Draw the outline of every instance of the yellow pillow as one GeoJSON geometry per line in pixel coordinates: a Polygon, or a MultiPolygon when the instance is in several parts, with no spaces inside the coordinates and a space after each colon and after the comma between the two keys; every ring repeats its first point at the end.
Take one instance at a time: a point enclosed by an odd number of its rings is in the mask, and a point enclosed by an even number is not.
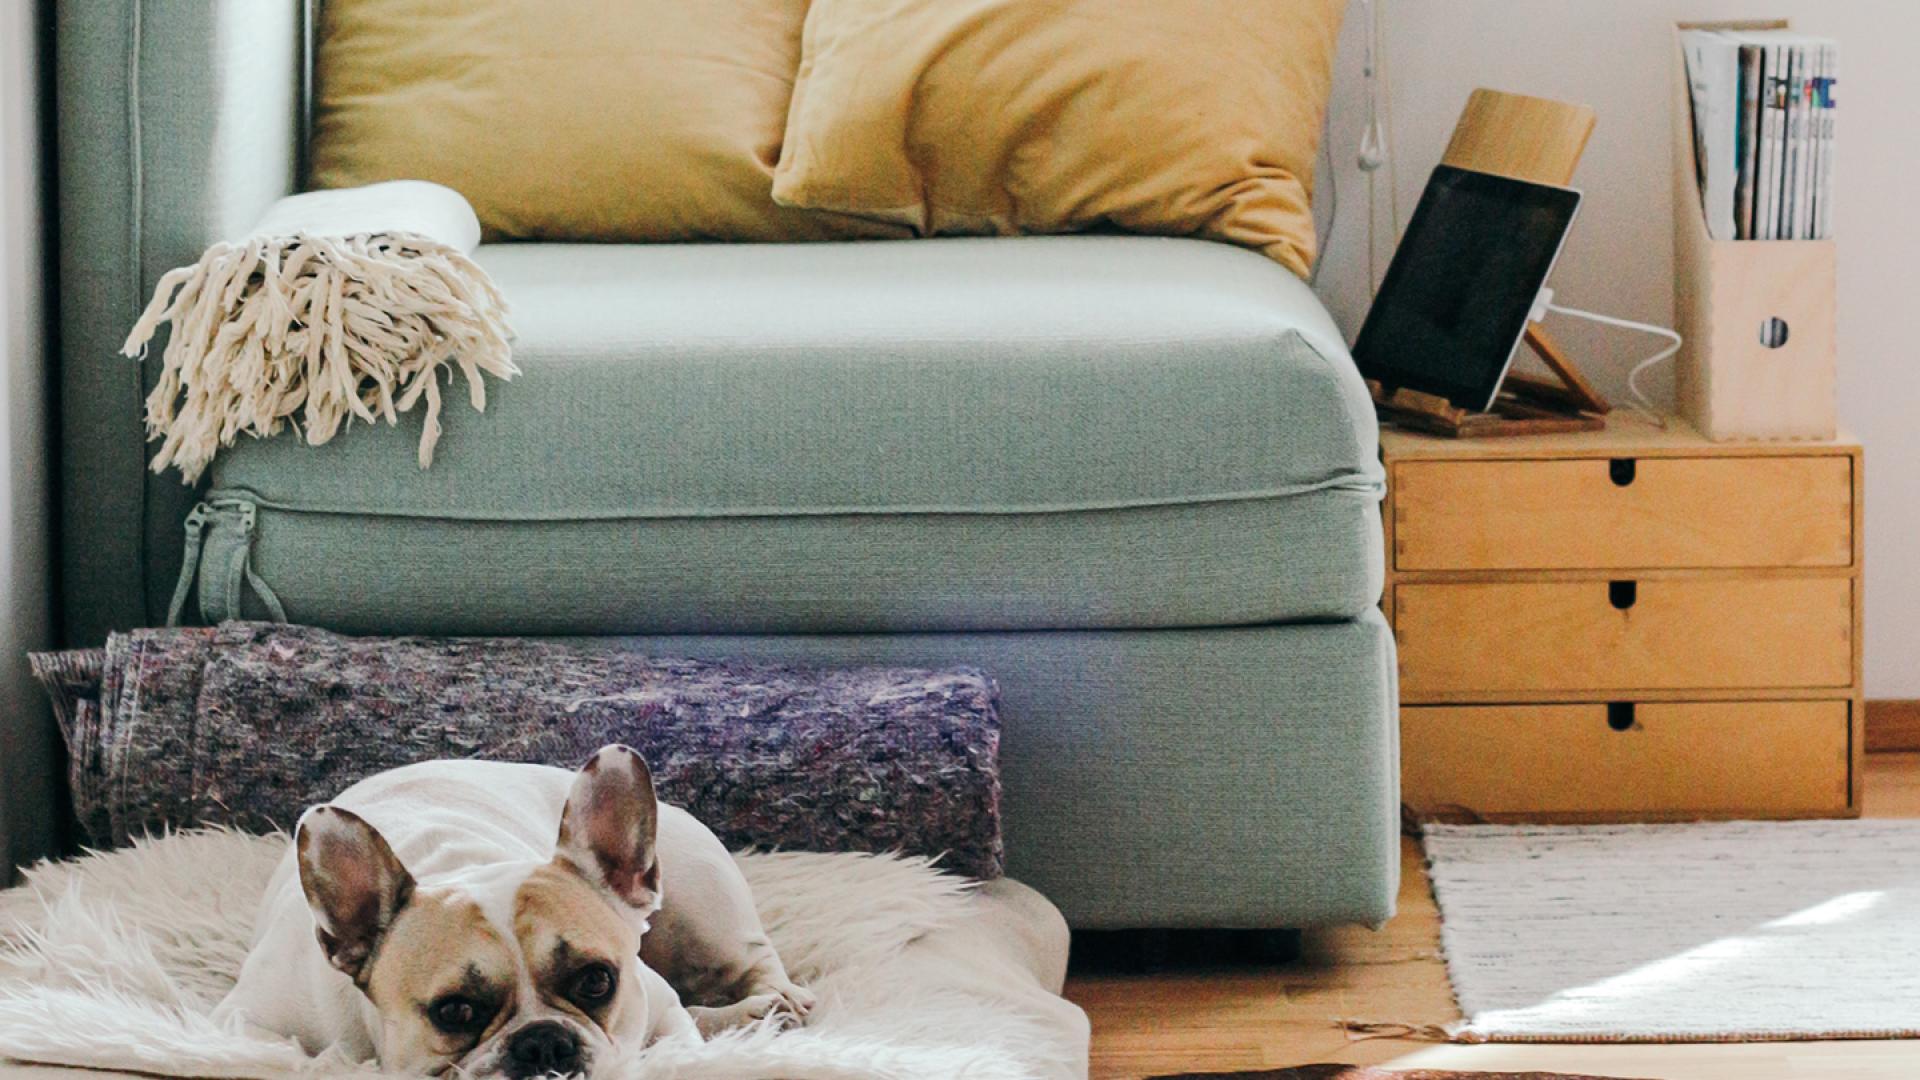
{"type": "Polygon", "coordinates": [[[326,0],[320,6],[315,72],[316,95],[309,181],[314,187],[344,187],[397,178],[433,180],[458,190],[472,203],[489,239],[632,241],[816,239],[850,235],[903,235],[905,229],[779,207],[769,195],[798,58],[805,0],[326,0]]]}
{"type": "Polygon", "coordinates": [[[1205,236],[1257,248],[1304,276],[1315,254],[1309,192],[1344,0],[814,0],[805,22],[800,71],[772,191],[786,205],[852,213],[913,228],[921,234],[1056,232],[1110,225],[1137,232],[1205,236]]]}

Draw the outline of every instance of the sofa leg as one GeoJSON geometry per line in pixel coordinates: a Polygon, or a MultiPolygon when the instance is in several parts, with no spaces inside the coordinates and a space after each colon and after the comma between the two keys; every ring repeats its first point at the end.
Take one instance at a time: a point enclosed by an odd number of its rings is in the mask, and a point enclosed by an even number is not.
{"type": "Polygon", "coordinates": [[[1298,961],[1302,951],[1302,936],[1299,930],[1168,930],[1142,929],[1119,931],[1076,931],[1073,937],[1071,960],[1073,969],[1079,972],[1133,975],[1149,975],[1180,968],[1275,966],[1298,961]]]}
{"type": "Polygon", "coordinates": [[[1295,929],[1253,930],[1238,932],[1243,939],[1240,945],[1241,952],[1249,961],[1265,965],[1277,965],[1293,963],[1300,959],[1302,952],[1302,931],[1295,929]]]}
{"type": "Polygon", "coordinates": [[[1166,969],[1173,954],[1172,933],[1167,930],[1077,931],[1073,933],[1070,961],[1073,970],[1092,973],[1132,975],[1157,973],[1166,969]]]}
{"type": "Polygon", "coordinates": [[[1138,953],[1138,970],[1145,974],[1157,974],[1167,969],[1173,949],[1173,933],[1166,930],[1144,930],[1139,932],[1138,953]]]}

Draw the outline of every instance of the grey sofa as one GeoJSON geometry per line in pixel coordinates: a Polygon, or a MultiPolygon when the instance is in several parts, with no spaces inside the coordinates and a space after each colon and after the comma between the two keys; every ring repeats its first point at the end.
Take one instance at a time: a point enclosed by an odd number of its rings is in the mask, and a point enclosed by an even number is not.
{"type": "Polygon", "coordinates": [[[1371,407],[1336,329],[1304,283],[1256,254],[1200,241],[1109,236],[776,246],[486,246],[478,256],[513,304],[521,379],[495,389],[485,415],[452,405],[434,468],[413,465],[414,427],[355,429],[321,449],[287,438],[246,444],[224,456],[201,491],[145,473],[139,404],[152,373],[114,352],[158,274],[247,225],[301,176],[306,24],[296,4],[260,1],[71,0],[56,23],[60,210],[63,601],[68,642],[94,644],[110,629],[160,622],[180,581],[191,618],[278,616],[352,632],[607,636],[668,654],[737,654],[805,663],[976,663],[1003,687],[1005,811],[1011,872],[1048,893],[1077,927],[1289,926],[1382,921],[1392,912],[1399,859],[1393,642],[1375,607],[1381,585],[1380,474],[1371,407]],[[200,556],[181,566],[189,528],[200,556]]]}

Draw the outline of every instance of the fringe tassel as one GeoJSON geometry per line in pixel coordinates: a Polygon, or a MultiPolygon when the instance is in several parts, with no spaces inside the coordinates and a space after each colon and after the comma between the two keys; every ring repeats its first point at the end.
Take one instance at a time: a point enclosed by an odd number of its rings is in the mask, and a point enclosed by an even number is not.
{"type": "Polygon", "coordinates": [[[1333,1023],[1347,1033],[1348,1042],[1370,1041],[1379,1039],[1432,1042],[1473,1042],[1478,1040],[1457,1034],[1452,1027],[1442,1024],[1370,1021],[1351,1019],[1337,1019],[1333,1023]]]}
{"type": "Polygon", "coordinates": [[[353,419],[393,422],[425,398],[427,415],[417,454],[420,468],[429,467],[441,432],[439,371],[457,366],[466,378],[472,407],[485,411],[484,372],[506,381],[519,373],[512,360],[505,302],[482,269],[461,251],[417,234],[384,233],[338,237],[302,234],[212,245],[196,264],[167,272],[122,348],[124,356],[140,358],[162,324],[172,323],[159,383],[145,401],[147,436],[162,443],[149,464],[155,473],[175,465],[188,485],[196,481],[220,448],[232,446],[241,433],[268,438],[291,422],[310,445],[322,445],[353,419]]]}

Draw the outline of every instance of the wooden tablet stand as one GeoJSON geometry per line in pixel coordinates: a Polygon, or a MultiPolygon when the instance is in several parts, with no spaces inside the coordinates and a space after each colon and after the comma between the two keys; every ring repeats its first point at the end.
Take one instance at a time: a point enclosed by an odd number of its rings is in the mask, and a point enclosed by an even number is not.
{"type": "Polygon", "coordinates": [[[1446,398],[1402,387],[1386,395],[1378,381],[1367,380],[1377,410],[1404,429],[1455,438],[1482,438],[1597,430],[1604,429],[1611,406],[1584,377],[1541,325],[1533,324],[1526,329],[1524,339],[1560,382],[1510,372],[1502,382],[1499,396],[1490,410],[1481,413],[1455,406],[1446,398]]]}
{"type": "MultiPolygon", "coordinates": [[[[1486,412],[1467,411],[1438,396],[1402,388],[1385,395],[1379,383],[1368,381],[1378,412],[1405,428],[1455,438],[1499,437],[1603,429],[1610,406],[1539,323],[1528,325],[1523,338],[1559,381],[1509,373],[1493,406],[1486,412]]],[[[1597,120],[1590,107],[1479,88],[1469,98],[1442,162],[1458,168],[1558,186],[1568,185],[1597,120]]]]}

